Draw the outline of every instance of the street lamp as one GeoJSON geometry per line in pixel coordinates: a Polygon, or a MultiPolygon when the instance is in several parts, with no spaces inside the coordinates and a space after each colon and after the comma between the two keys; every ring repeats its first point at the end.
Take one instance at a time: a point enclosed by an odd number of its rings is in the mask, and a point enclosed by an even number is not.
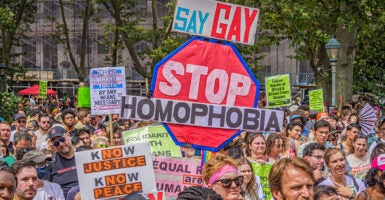
{"type": "Polygon", "coordinates": [[[337,39],[332,36],[332,37],[327,43],[325,46],[329,59],[330,64],[332,69],[331,68],[332,76],[332,105],[335,109],[336,103],[336,66],[339,56],[339,54],[341,46],[337,39]]]}

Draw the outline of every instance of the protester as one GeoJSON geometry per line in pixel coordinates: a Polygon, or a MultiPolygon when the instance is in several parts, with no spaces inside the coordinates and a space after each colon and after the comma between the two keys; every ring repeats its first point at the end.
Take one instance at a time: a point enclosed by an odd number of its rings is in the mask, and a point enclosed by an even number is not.
{"type": "Polygon", "coordinates": [[[282,158],[272,166],[270,173],[268,177],[269,185],[274,199],[278,200],[282,200],[313,199],[314,195],[313,186],[314,188],[313,170],[302,159],[296,158],[282,158]]]}
{"type": "Polygon", "coordinates": [[[385,143],[379,143],[373,150],[373,151],[370,155],[370,161],[372,162],[376,156],[380,155],[381,154],[385,154],[385,143]]]}
{"type": "Polygon", "coordinates": [[[240,175],[243,176],[243,183],[241,187],[243,194],[244,192],[243,199],[246,200],[258,200],[263,199],[263,194],[262,187],[260,183],[260,177],[256,176],[250,162],[245,158],[241,158],[237,160],[238,170],[240,175]]]}
{"type": "Polygon", "coordinates": [[[15,121],[13,122],[14,128],[11,132],[10,141],[13,141],[14,139],[14,135],[18,132],[25,131],[27,122],[25,112],[24,114],[16,113],[14,116],[15,121]]]}
{"type": "Polygon", "coordinates": [[[326,140],[328,139],[330,132],[330,126],[328,122],[324,120],[320,120],[315,123],[314,128],[314,137],[315,135],[314,140],[311,141],[301,145],[298,150],[298,157],[303,157],[303,150],[306,146],[307,145],[314,142],[317,143],[319,143],[325,146],[326,149],[331,147],[335,147],[331,143],[326,140]]]}
{"type": "Polygon", "coordinates": [[[324,157],[325,149],[324,145],[317,143],[310,143],[304,148],[303,153],[303,158],[306,163],[313,169],[313,175],[315,182],[315,183],[319,183],[324,180],[327,176],[327,175],[324,171],[324,157]]]}
{"type": "MultiPolygon", "coordinates": [[[[177,200],[223,200],[223,198],[210,188],[206,188],[201,186],[193,186],[185,188],[182,192],[178,193],[177,200]]],[[[135,200],[139,200],[139,198],[135,198],[135,200]]]]}
{"type": "Polygon", "coordinates": [[[0,140],[0,146],[2,154],[2,159],[0,159],[8,165],[6,166],[10,166],[16,161],[14,157],[9,152],[9,150],[6,144],[3,140],[0,140]]]}
{"type": "Polygon", "coordinates": [[[340,200],[340,199],[335,188],[330,186],[321,185],[314,187],[314,200],[340,200]]]}
{"type": "Polygon", "coordinates": [[[66,131],[69,132],[70,132],[70,136],[72,136],[76,133],[75,124],[75,114],[72,110],[68,109],[67,109],[63,111],[61,115],[62,117],[63,122],[63,126],[64,126],[66,131]]]}
{"type": "Polygon", "coordinates": [[[243,183],[243,176],[239,176],[238,173],[236,162],[231,158],[222,154],[218,154],[214,157],[213,157],[206,162],[203,168],[202,174],[207,187],[212,189],[218,194],[225,200],[239,200],[241,189],[240,187],[243,183]]]}
{"type": "Polygon", "coordinates": [[[39,177],[38,184],[38,188],[46,192],[49,198],[59,200],[65,200],[64,196],[63,191],[60,186],[56,183],[48,182],[50,181],[47,181],[51,179],[50,174],[50,170],[52,167],[52,163],[50,162],[52,158],[44,154],[42,151],[38,150],[31,150],[24,155],[22,160],[26,162],[33,162],[35,165],[37,171],[38,179],[39,177]]]}
{"type": "Polygon", "coordinates": [[[16,180],[14,175],[12,171],[6,166],[0,166],[0,199],[5,200],[13,200],[15,191],[16,191],[16,180]]]}
{"type": "Polygon", "coordinates": [[[63,126],[59,125],[54,125],[48,132],[51,142],[56,149],[56,153],[54,157],[54,161],[52,169],[52,182],[59,184],[63,190],[64,196],[66,196],[69,189],[74,186],[78,185],[78,179],[76,170],[75,155],[75,149],[72,145],[70,139],[70,133],[65,130],[63,126]]]}
{"type": "Polygon", "coordinates": [[[113,140],[112,145],[115,146],[119,146],[123,144],[122,136],[122,132],[124,132],[119,128],[114,128],[113,131],[113,140]]]}
{"type": "Polygon", "coordinates": [[[87,128],[82,128],[76,131],[78,132],[74,134],[73,137],[79,137],[82,141],[84,146],[85,145],[91,146],[91,134],[89,129],[87,128]]]}
{"type": "Polygon", "coordinates": [[[17,161],[12,165],[12,169],[15,173],[17,184],[14,200],[26,200],[39,199],[43,200],[48,199],[48,196],[46,192],[40,189],[38,189],[38,183],[39,185],[37,173],[35,168],[35,164],[33,162],[17,161]]]}
{"type": "Polygon", "coordinates": [[[245,139],[247,140],[246,144],[245,155],[246,155],[248,160],[252,162],[257,162],[261,164],[263,164],[266,162],[268,162],[268,159],[265,153],[266,153],[266,142],[264,137],[262,133],[255,133],[253,134],[249,134],[249,136],[245,139]]]}
{"type": "Polygon", "coordinates": [[[360,133],[361,128],[359,124],[351,124],[347,126],[346,131],[346,139],[344,140],[343,141],[341,145],[340,144],[340,149],[347,155],[349,155],[353,153],[353,143],[354,137],[360,133]]]}
{"type": "Polygon", "coordinates": [[[355,198],[356,194],[360,193],[366,188],[364,183],[359,179],[354,178],[345,174],[345,165],[346,163],[344,153],[340,149],[334,148],[330,148],[326,150],[325,157],[326,166],[327,166],[330,172],[330,177],[320,183],[319,185],[335,186],[338,194],[341,198],[355,198]]]}
{"type": "Polygon", "coordinates": [[[385,117],[383,117],[379,120],[378,120],[376,133],[377,135],[377,137],[374,142],[370,145],[369,149],[369,153],[372,153],[374,148],[380,143],[385,143],[385,117]]]}
{"type": "Polygon", "coordinates": [[[44,113],[42,114],[40,114],[38,118],[39,129],[33,133],[37,136],[36,143],[36,148],[41,150],[47,147],[47,144],[44,142],[47,140],[48,136],[48,131],[50,127],[50,120],[49,115],[48,115],[44,113]]]}
{"type": "Polygon", "coordinates": [[[301,136],[301,133],[303,129],[303,125],[301,122],[295,121],[291,121],[288,126],[286,131],[287,131],[286,135],[286,139],[285,143],[287,144],[284,155],[287,157],[296,157],[297,155],[298,149],[301,144],[301,143],[299,140],[301,136]]]}
{"type": "Polygon", "coordinates": [[[271,134],[267,137],[266,148],[266,152],[269,162],[272,164],[280,159],[282,153],[285,148],[285,144],[284,140],[281,135],[274,133],[272,134],[271,134]]]}
{"type": "Polygon", "coordinates": [[[25,132],[18,132],[15,136],[14,143],[13,143],[15,151],[14,156],[16,160],[21,160],[23,156],[27,151],[31,150],[33,145],[32,142],[32,136],[29,134],[25,132]]]}
{"type": "Polygon", "coordinates": [[[109,142],[108,138],[103,136],[97,136],[93,139],[92,146],[95,149],[105,148],[109,146],[108,144],[109,142]]]}
{"type": "Polygon", "coordinates": [[[384,159],[385,161],[385,154],[381,154],[381,155],[375,157],[371,165],[372,168],[371,168],[367,174],[366,178],[366,182],[368,186],[368,188],[363,191],[357,196],[356,200],[366,200],[385,199],[385,164],[384,159]]]}
{"type": "Polygon", "coordinates": [[[77,120],[78,118],[76,125],[75,124],[75,129],[82,129],[86,128],[88,129],[90,125],[91,117],[90,111],[86,109],[82,109],[77,112],[77,120]]]}
{"type": "Polygon", "coordinates": [[[0,139],[4,141],[6,144],[10,153],[13,154],[14,152],[13,148],[13,144],[10,140],[11,132],[11,126],[8,122],[4,121],[3,121],[1,122],[0,123],[0,139]]]}
{"type": "Polygon", "coordinates": [[[354,177],[359,179],[364,180],[365,177],[370,168],[370,155],[367,150],[367,145],[368,139],[365,135],[361,134],[359,134],[354,137],[353,142],[353,154],[351,154],[346,158],[351,168],[352,168],[349,173],[354,177]]]}

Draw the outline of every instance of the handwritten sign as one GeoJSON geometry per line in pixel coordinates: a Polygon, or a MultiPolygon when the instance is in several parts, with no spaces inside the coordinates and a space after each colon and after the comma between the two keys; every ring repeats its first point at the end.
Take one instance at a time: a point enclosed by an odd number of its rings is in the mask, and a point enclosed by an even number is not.
{"type": "Polygon", "coordinates": [[[153,125],[140,128],[136,129],[133,129],[123,132],[123,135],[125,144],[132,144],[144,142],[149,142],[151,145],[152,156],[170,156],[181,157],[181,153],[180,149],[173,141],[166,130],[163,125],[159,124],[160,125],[153,125]]]}
{"type": "Polygon", "coordinates": [[[47,81],[43,80],[40,80],[39,83],[39,98],[44,99],[47,97],[47,81]]]}
{"type": "Polygon", "coordinates": [[[90,76],[91,98],[91,114],[93,115],[114,114],[118,114],[120,110],[120,106],[121,96],[126,95],[126,86],[125,67],[107,67],[105,68],[97,68],[91,69],[90,76]]]}
{"type": "Polygon", "coordinates": [[[176,196],[187,187],[192,186],[203,186],[204,182],[203,175],[202,177],[201,160],[199,159],[187,158],[165,157],[155,157],[153,163],[154,169],[156,176],[156,183],[158,191],[165,191],[167,199],[175,199],[176,196]]]}
{"type": "Polygon", "coordinates": [[[310,110],[315,110],[319,112],[323,112],[324,111],[323,94],[323,89],[316,89],[318,90],[313,90],[309,91],[309,104],[310,110]]]}
{"type": "Polygon", "coordinates": [[[90,108],[91,106],[91,101],[90,88],[88,87],[79,87],[78,90],[78,107],[81,108],[90,108]]]}
{"type": "Polygon", "coordinates": [[[173,31],[181,32],[212,38],[231,41],[244,44],[253,45],[257,28],[257,25],[259,13],[259,9],[221,2],[209,0],[201,1],[178,0],[175,7],[174,22],[172,26],[173,31]]]}
{"type": "Polygon", "coordinates": [[[138,144],[101,149],[78,152],[75,153],[75,157],[77,169],[77,173],[79,178],[79,183],[82,199],[105,199],[119,197],[138,191],[143,191],[143,193],[147,193],[156,192],[155,176],[149,143],[138,143],[138,144]]]}
{"type": "Polygon", "coordinates": [[[267,77],[265,78],[266,86],[266,94],[268,105],[269,108],[273,108],[277,107],[286,106],[291,104],[291,96],[290,83],[290,79],[289,74],[285,74],[287,75],[282,75],[267,77]]]}

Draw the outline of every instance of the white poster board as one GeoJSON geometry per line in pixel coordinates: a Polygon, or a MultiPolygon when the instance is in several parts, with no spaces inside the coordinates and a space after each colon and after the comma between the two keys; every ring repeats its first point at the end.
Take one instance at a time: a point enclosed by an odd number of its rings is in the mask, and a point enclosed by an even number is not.
{"type": "Polygon", "coordinates": [[[85,151],[75,153],[75,157],[81,194],[81,198],[85,200],[98,199],[108,199],[125,196],[128,194],[138,191],[143,191],[143,193],[152,193],[157,191],[156,186],[150,144],[148,143],[139,143],[137,144],[85,151]]]}
{"type": "Polygon", "coordinates": [[[93,115],[114,114],[118,114],[120,111],[120,106],[121,96],[126,95],[126,84],[125,67],[106,67],[104,68],[95,68],[91,69],[90,74],[91,101],[91,114],[93,115]]]}

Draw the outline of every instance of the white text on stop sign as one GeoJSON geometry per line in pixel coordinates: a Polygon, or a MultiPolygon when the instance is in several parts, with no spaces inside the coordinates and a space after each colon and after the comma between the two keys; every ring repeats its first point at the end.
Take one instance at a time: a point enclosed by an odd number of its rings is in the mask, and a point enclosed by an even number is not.
{"type": "Polygon", "coordinates": [[[239,96],[247,96],[250,91],[252,80],[247,76],[237,73],[230,73],[230,76],[224,69],[214,69],[209,72],[207,66],[203,66],[191,64],[186,64],[186,70],[182,63],[174,61],[167,61],[162,70],[162,74],[167,82],[160,81],[159,86],[159,91],[168,96],[176,96],[180,93],[181,89],[189,89],[189,94],[188,98],[191,100],[198,100],[198,93],[204,83],[201,82],[201,76],[207,76],[204,91],[204,92],[206,98],[210,103],[221,104],[226,97],[226,105],[235,105],[236,98],[239,96]],[[190,85],[188,86],[182,85],[180,81],[173,74],[184,75],[189,72],[191,75],[190,85]],[[215,84],[217,80],[219,88],[215,92],[215,84]]]}

